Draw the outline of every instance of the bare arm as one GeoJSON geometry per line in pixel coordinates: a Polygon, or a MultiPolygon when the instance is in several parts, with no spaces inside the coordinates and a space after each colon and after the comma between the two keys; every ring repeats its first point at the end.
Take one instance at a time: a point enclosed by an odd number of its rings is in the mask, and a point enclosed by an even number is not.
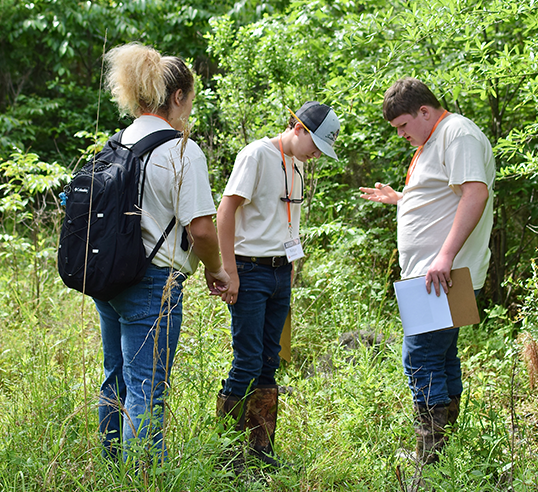
{"type": "Polygon", "coordinates": [[[233,304],[237,302],[238,293],[240,284],[236,266],[234,246],[235,242],[235,214],[237,209],[244,201],[243,197],[236,195],[232,195],[223,197],[218,209],[217,216],[217,223],[219,242],[222,254],[224,268],[230,277],[230,284],[228,290],[222,294],[222,300],[229,304],[233,304]]]}
{"type": "Polygon", "coordinates": [[[229,286],[229,277],[222,266],[219,254],[218,240],[212,217],[211,215],[194,218],[187,227],[187,231],[191,239],[193,252],[198,256],[205,266],[205,272],[206,282],[211,293],[215,295],[219,295],[227,290],[229,286]]]}
{"type": "Polygon", "coordinates": [[[433,283],[436,295],[440,296],[440,284],[446,294],[452,283],[450,276],[450,272],[452,268],[453,260],[480,220],[489,196],[489,192],[486,184],[481,182],[467,182],[461,185],[462,194],[451,229],[439,253],[430,266],[426,275],[426,288],[429,294],[431,291],[431,284],[433,283]]]}
{"type": "Polygon", "coordinates": [[[388,185],[377,182],[374,188],[359,187],[359,190],[364,193],[364,194],[359,197],[370,201],[374,201],[386,204],[391,204],[395,205],[403,196],[401,192],[397,192],[388,185]]]}

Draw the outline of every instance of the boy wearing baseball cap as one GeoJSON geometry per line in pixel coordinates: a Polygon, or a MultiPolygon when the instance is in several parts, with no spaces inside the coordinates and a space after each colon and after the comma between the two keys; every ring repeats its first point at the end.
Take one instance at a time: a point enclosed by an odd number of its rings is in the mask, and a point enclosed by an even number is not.
{"type": "Polygon", "coordinates": [[[308,159],[320,157],[322,153],[337,160],[333,147],[340,128],[340,123],[333,109],[326,105],[312,101],[305,103],[295,114],[292,110],[287,129],[278,136],[271,138],[266,137],[248,145],[238,154],[217,213],[219,240],[224,267],[230,277],[230,287],[221,297],[229,305],[234,356],[231,370],[218,396],[217,409],[218,416],[232,415],[237,422],[236,430],[250,429],[250,448],[252,453],[268,464],[278,466],[279,462],[273,458],[278,398],[278,388],[274,376],[280,362],[280,336],[290,308],[292,261],[304,256],[299,238],[299,223],[304,190],[303,163],[308,159]]]}

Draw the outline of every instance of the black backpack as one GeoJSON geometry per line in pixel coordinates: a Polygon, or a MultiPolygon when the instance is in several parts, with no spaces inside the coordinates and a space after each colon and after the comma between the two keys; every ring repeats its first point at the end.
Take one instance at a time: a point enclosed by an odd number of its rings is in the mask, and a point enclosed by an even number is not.
{"type": "MultiPolygon", "coordinates": [[[[111,300],[124,290],[141,281],[148,266],[175,224],[175,217],[171,221],[150,255],[147,259],[141,233],[141,209],[147,164],[153,150],[162,144],[174,138],[182,138],[182,132],[170,129],[151,133],[129,148],[120,143],[123,130],[109,139],[102,150],[76,173],[69,185],[65,187],[62,199],[66,206],[66,212],[61,231],[58,253],[58,272],[67,286],[103,301],[111,300]],[[139,194],[139,184],[142,156],[149,152],[144,167],[144,172],[139,194]]],[[[183,230],[182,248],[186,251],[186,234],[183,230]]]]}

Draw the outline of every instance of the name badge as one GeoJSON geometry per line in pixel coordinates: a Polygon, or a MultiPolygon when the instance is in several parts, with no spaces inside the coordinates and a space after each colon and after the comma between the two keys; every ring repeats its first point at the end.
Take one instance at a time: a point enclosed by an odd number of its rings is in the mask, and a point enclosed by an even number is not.
{"type": "Polygon", "coordinates": [[[301,258],[305,256],[301,243],[300,239],[298,237],[297,239],[293,239],[284,243],[285,252],[288,260],[290,262],[294,261],[301,258]]]}

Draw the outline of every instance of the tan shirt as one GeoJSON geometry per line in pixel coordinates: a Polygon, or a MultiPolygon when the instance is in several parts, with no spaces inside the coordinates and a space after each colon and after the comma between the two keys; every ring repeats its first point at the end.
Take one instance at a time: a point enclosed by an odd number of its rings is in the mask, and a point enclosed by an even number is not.
{"type": "MultiPolygon", "coordinates": [[[[246,146],[238,155],[231,175],[224,192],[226,196],[238,195],[245,198],[242,206],[238,207],[235,217],[236,222],[234,247],[236,254],[245,256],[268,257],[285,255],[284,242],[291,240],[288,224],[287,204],[279,199],[285,196],[285,176],[282,167],[282,159],[280,151],[265,137],[246,146]]],[[[293,170],[291,157],[286,156],[288,192],[291,188],[293,178],[293,199],[301,196],[301,177],[297,171],[293,170]]],[[[292,223],[292,235],[295,239],[299,236],[300,204],[290,204],[292,223]]],[[[295,160],[299,172],[303,175],[303,163],[295,160]]]]}
{"type": "Polygon", "coordinates": [[[490,259],[489,243],[493,220],[493,190],[495,174],[495,165],[491,145],[488,139],[472,121],[458,114],[451,114],[442,121],[426,144],[408,184],[403,191],[403,197],[398,203],[398,245],[402,278],[409,278],[426,274],[429,267],[439,252],[452,226],[461,196],[461,184],[473,181],[486,183],[490,193],[485,209],[479,222],[454,260],[453,268],[469,267],[474,289],[481,289],[484,283],[490,259]]]}
{"type": "MultiPolygon", "coordinates": [[[[152,263],[158,266],[165,267],[171,266],[175,269],[187,274],[193,274],[200,260],[195,254],[181,250],[181,236],[184,228],[195,218],[215,214],[216,210],[211,193],[205,156],[197,144],[189,138],[182,158],[180,152],[181,140],[174,139],[156,148],[151,155],[147,166],[142,207],[143,211],[141,220],[143,240],[148,256],[174,216],[178,219],[181,226],[174,228],[153,259],[152,263]]],[[[155,116],[145,115],[138,118],[125,131],[122,137],[122,144],[132,145],[148,134],[158,130],[172,128],[167,122],[155,116]]]]}

